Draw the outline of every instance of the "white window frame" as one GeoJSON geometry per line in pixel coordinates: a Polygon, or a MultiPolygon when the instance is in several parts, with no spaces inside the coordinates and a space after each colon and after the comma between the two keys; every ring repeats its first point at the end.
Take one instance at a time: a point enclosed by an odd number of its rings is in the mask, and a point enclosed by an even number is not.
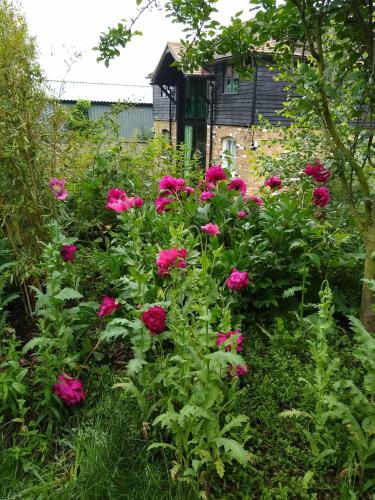
{"type": "Polygon", "coordinates": [[[236,176],[237,151],[237,143],[236,139],[230,136],[222,138],[222,145],[221,154],[222,164],[223,168],[227,168],[231,173],[232,177],[236,176]],[[230,156],[233,161],[228,161],[230,156]]]}

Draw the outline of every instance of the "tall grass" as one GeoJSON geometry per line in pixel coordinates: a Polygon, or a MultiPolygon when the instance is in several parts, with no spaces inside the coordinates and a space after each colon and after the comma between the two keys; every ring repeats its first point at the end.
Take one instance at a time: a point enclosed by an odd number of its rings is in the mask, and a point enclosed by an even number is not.
{"type": "Polygon", "coordinates": [[[147,450],[149,442],[144,439],[140,431],[142,424],[139,417],[138,409],[133,401],[121,400],[118,393],[110,392],[94,409],[90,410],[90,416],[82,422],[72,437],[61,438],[64,449],[48,467],[30,466],[28,473],[29,480],[25,480],[25,471],[15,471],[5,453],[0,454],[0,498],[9,500],[24,499],[92,500],[117,499],[142,500],[196,500],[199,494],[187,485],[171,481],[166,465],[167,462],[163,455],[151,455],[147,450]]]}

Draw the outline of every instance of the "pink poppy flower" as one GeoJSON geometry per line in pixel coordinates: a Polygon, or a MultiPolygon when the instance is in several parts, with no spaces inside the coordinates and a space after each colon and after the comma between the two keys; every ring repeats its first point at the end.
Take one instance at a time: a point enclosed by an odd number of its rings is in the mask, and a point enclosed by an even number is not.
{"type": "Polygon", "coordinates": [[[129,198],[125,196],[124,198],[111,198],[111,200],[107,203],[105,207],[118,213],[124,212],[129,210],[134,207],[134,205],[133,201],[129,198]]]}
{"type": "Polygon", "coordinates": [[[173,203],[174,200],[170,198],[162,197],[158,197],[155,201],[156,210],[159,214],[164,212],[166,211],[170,211],[171,209],[171,207],[166,208],[169,204],[173,203]]]}
{"type": "Polygon", "coordinates": [[[242,210],[238,212],[237,217],[240,219],[242,219],[246,217],[247,216],[247,212],[243,210],[242,210]]]}
{"type": "Polygon", "coordinates": [[[218,225],[210,223],[207,224],[201,227],[201,231],[206,233],[210,235],[219,235],[221,234],[218,225]]]}
{"type": "Polygon", "coordinates": [[[156,260],[158,268],[158,274],[162,277],[166,277],[169,273],[171,268],[186,268],[186,262],[187,250],[184,248],[180,249],[172,248],[173,249],[161,250],[156,260]]]}
{"type": "Polygon", "coordinates": [[[280,189],[282,186],[282,179],[281,181],[280,177],[274,176],[270,176],[264,183],[264,185],[269,187],[272,189],[280,189]]]}
{"type": "Polygon", "coordinates": [[[215,188],[215,184],[212,182],[208,182],[204,179],[202,179],[199,183],[198,187],[200,191],[210,191],[214,189],[215,188]]]}
{"type": "Polygon", "coordinates": [[[141,197],[137,196],[136,197],[132,197],[133,203],[134,207],[139,208],[143,206],[143,199],[141,197]]]}
{"type": "Polygon", "coordinates": [[[117,188],[110,188],[107,194],[107,202],[111,202],[109,201],[114,200],[122,199],[126,197],[126,192],[121,189],[117,188]]]}
{"type": "Polygon", "coordinates": [[[306,167],[303,171],[307,176],[311,176],[314,180],[315,182],[320,183],[324,183],[328,181],[331,176],[331,172],[329,170],[325,169],[324,165],[317,160],[316,160],[314,164],[308,163],[307,162],[306,167]]]}
{"type": "MultiPolygon", "coordinates": [[[[237,335],[241,333],[241,329],[236,329],[236,330],[225,333],[221,332],[217,333],[216,345],[219,347],[228,340],[235,335],[237,335]]],[[[241,352],[243,349],[243,344],[244,338],[241,334],[235,339],[234,343],[236,347],[236,352],[241,352]]],[[[231,345],[229,344],[225,346],[225,351],[229,352],[230,350],[231,352],[231,345]]]]}
{"type": "Polygon", "coordinates": [[[83,383],[78,379],[73,378],[68,374],[61,374],[58,378],[58,382],[53,385],[53,391],[66,405],[73,406],[77,404],[81,401],[86,399],[86,394],[83,387],[83,383]]]}
{"type": "Polygon", "coordinates": [[[171,176],[164,176],[159,182],[159,190],[162,191],[167,191],[171,193],[174,193],[179,192],[184,190],[186,182],[184,179],[180,178],[175,178],[171,176]]]}
{"type": "Polygon", "coordinates": [[[227,177],[223,169],[220,165],[212,165],[207,169],[205,174],[205,178],[208,183],[212,183],[215,184],[220,181],[225,179],[226,181],[227,177]]]}
{"type": "Polygon", "coordinates": [[[120,306],[116,301],[115,299],[108,296],[104,296],[102,302],[99,307],[99,312],[96,314],[100,317],[108,316],[113,314],[120,306]]]}
{"type": "Polygon", "coordinates": [[[160,306],[154,306],[142,313],[141,319],[144,324],[145,324],[146,328],[150,331],[151,335],[155,336],[156,334],[164,332],[166,328],[166,312],[164,308],[160,306]]]}
{"type": "Polygon", "coordinates": [[[249,285],[249,281],[248,272],[240,272],[236,270],[238,269],[233,268],[230,275],[227,279],[226,281],[226,285],[232,290],[236,292],[240,291],[248,287],[249,285]]]}
{"type": "Polygon", "coordinates": [[[65,186],[66,181],[63,179],[59,179],[54,177],[50,179],[49,186],[52,192],[56,199],[60,200],[64,200],[68,197],[68,192],[66,191],[65,186]]]}
{"type": "Polygon", "coordinates": [[[328,188],[324,187],[318,187],[313,190],[313,204],[322,208],[323,208],[329,203],[330,199],[330,193],[328,188]]]}
{"type": "Polygon", "coordinates": [[[253,202],[257,205],[259,206],[263,206],[264,205],[264,201],[259,197],[255,195],[249,198],[249,200],[253,202]]]}
{"type": "Polygon", "coordinates": [[[182,190],[185,192],[189,194],[195,193],[194,192],[194,188],[193,188],[190,186],[184,186],[186,187],[182,190]]]}
{"type": "Polygon", "coordinates": [[[215,193],[209,192],[207,191],[203,191],[200,196],[199,199],[201,201],[206,201],[214,197],[215,195],[215,193]]]}
{"type": "Polygon", "coordinates": [[[245,182],[240,178],[235,178],[227,185],[227,189],[230,190],[235,190],[239,191],[242,195],[246,194],[247,186],[245,182]]]}
{"type": "Polygon", "coordinates": [[[75,252],[77,251],[77,247],[74,245],[64,244],[60,250],[60,255],[65,262],[70,262],[74,261],[75,257],[75,252]]]}

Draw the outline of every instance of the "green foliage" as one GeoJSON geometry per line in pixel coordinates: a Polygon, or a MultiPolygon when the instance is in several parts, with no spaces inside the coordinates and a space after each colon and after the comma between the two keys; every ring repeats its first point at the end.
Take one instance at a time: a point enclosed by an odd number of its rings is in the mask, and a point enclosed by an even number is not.
{"type": "Polygon", "coordinates": [[[1,165],[0,176],[0,218],[2,222],[0,229],[0,237],[4,237],[12,251],[16,265],[11,269],[14,280],[23,288],[23,295],[30,313],[32,308],[26,284],[30,282],[38,283],[35,271],[35,265],[40,252],[39,241],[45,237],[45,220],[50,211],[51,197],[47,189],[50,173],[46,127],[41,118],[47,102],[42,88],[43,80],[40,68],[36,60],[36,51],[34,41],[28,34],[24,20],[15,8],[8,1],[2,0],[0,4],[0,158],[1,165]]]}
{"type": "Polygon", "coordinates": [[[85,100],[79,100],[71,109],[67,119],[67,125],[68,129],[76,131],[83,135],[87,135],[93,127],[93,123],[89,117],[89,110],[92,102],[85,100]]]}
{"type": "Polygon", "coordinates": [[[299,380],[306,384],[305,392],[305,396],[307,403],[306,407],[310,407],[310,402],[313,402],[311,411],[291,410],[287,410],[281,413],[282,417],[302,418],[307,419],[308,424],[303,432],[310,446],[311,452],[313,458],[312,463],[314,469],[309,473],[311,479],[317,466],[322,466],[326,457],[336,452],[330,446],[329,440],[330,434],[327,438],[326,426],[328,415],[324,404],[325,398],[329,392],[331,385],[339,364],[339,358],[330,359],[327,340],[326,336],[332,332],[333,324],[333,298],[328,283],[325,283],[320,294],[321,300],[317,317],[307,318],[306,322],[309,327],[306,333],[311,335],[311,331],[314,335],[313,338],[308,341],[313,362],[315,367],[311,381],[303,377],[299,380]]]}
{"type": "Polygon", "coordinates": [[[375,390],[375,338],[367,332],[361,323],[357,318],[351,317],[351,324],[356,336],[357,346],[354,354],[361,364],[364,370],[364,376],[359,386],[352,380],[341,380],[336,383],[336,389],[343,395],[338,397],[333,395],[328,396],[324,399],[330,410],[330,417],[340,420],[347,432],[348,445],[346,452],[346,462],[344,466],[348,468],[348,482],[352,487],[358,482],[361,493],[375,491],[374,469],[375,447],[375,406],[374,402],[375,390]],[[346,396],[346,401],[341,399],[346,396]]]}

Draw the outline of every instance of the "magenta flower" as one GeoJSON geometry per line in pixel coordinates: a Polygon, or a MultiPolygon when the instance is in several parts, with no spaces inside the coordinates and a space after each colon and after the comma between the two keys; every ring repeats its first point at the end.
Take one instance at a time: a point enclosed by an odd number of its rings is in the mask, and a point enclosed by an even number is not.
{"type": "Polygon", "coordinates": [[[314,180],[315,182],[320,183],[324,183],[328,181],[331,176],[331,172],[329,170],[325,169],[324,165],[317,160],[316,160],[314,164],[308,163],[307,162],[306,167],[303,171],[307,176],[311,176],[314,180]]]}
{"type": "Polygon", "coordinates": [[[63,179],[59,179],[54,177],[50,179],[49,186],[52,192],[56,199],[60,200],[64,200],[68,197],[68,192],[66,191],[65,186],[66,181],[63,179]]]}
{"type": "Polygon", "coordinates": [[[154,306],[142,313],[141,319],[144,324],[145,324],[146,328],[150,331],[151,335],[155,336],[156,334],[164,332],[166,328],[166,312],[164,308],[160,306],[154,306]]]}
{"type": "Polygon", "coordinates": [[[162,191],[167,191],[171,193],[174,193],[179,192],[185,190],[186,181],[184,179],[180,178],[176,178],[169,176],[164,176],[159,182],[159,190],[162,191]]]}
{"type": "Polygon", "coordinates": [[[227,279],[226,281],[226,285],[233,291],[238,292],[248,287],[249,283],[248,272],[240,272],[236,270],[238,269],[233,268],[230,275],[227,279]]]}
{"type": "Polygon", "coordinates": [[[219,235],[221,234],[218,225],[210,223],[208,223],[200,228],[202,232],[204,232],[210,235],[219,235]]]}
{"type": "Polygon", "coordinates": [[[245,182],[240,178],[235,178],[227,185],[227,189],[230,190],[235,190],[239,191],[242,195],[246,194],[247,186],[245,182]]]}
{"type": "Polygon", "coordinates": [[[78,379],[71,378],[69,374],[61,374],[58,378],[58,382],[53,385],[53,391],[66,405],[73,406],[77,404],[81,401],[86,399],[86,394],[83,387],[83,383],[78,379]]]}
{"type": "MultiPolygon", "coordinates": [[[[241,352],[243,349],[243,345],[244,337],[241,335],[237,335],[241,333],[241,329],[235,329],[237,330],[226,332],[228,333],[218,332],[217,334],[216,345],[219,347],[233,336],[237,336],[237,337],[234,341],[233,345],[237,346],[236,347],[236,352],[241,352]]],[[[229,344],[225,346],[225,351],[231,351],[231,344],[229,344]]]]}
{"type": "Polygon", "coordinates": [[[194,192],[194,188],[190,186],[184,186],[186,187],[182,190],[185,192],[189,194],[195,193],[194,192]]]}
{"type": "Polygon", "coordinates": [[[165,212],[163,211],[170,211],[171,209],[171,207],[166,208],[169,204],[173,203],[174,200],[170,198],[163,197],[159,197],[155,200],[155,204],[156,208],[158,214],[165,212]]]}
{"type": "Polygon", "coordinates": [[[107,202],[111,202],[113,200],[117,200],[122,199],[126,197],[126,192],[121,189],[117,188],[110,188],[107,194],[107,202]]]}
{"type": "Polygon", "coordinates": [[[264,205],[264,201],[259,197],[255,195],[249,198],[249,200],[254,202],[255,204],[259,206],[263,206],[264,205]]]}
{"type": "Polygon", "coordinates": [[[75,252],[77,251],[77,247],[74,245],[64,244],[60,250],[60,255],[65,262],[70,262],[74,261],[75,257],[75,252]]]}
{"type": "Polygon", "coordinates": [[[216,194],[208,191],[203,191],[200,196],[199,199],[201,201],[206,201],[214,197],[215,195],[216,194]]]}
{"type": "Polygon", "coordinates": [[[136,207],[141,207],[143,204],[143,200],[139,197],[135,197],[133,193],[131,197],[127,196],[125,191],[118,188],[111,188],[108,192],[107,197],[107,201],[106,208],[110,209],[118,213],[124,212],[136,207]]]}
{"type": "Polygon", "coordinates": [[[226,181],[227,177],[223,169],[220,165],[212,165],[206,170],[205,179],[207,183],[211,183],[215,184],[220,181],[225,179],[226,181]]]}
{"type": "Polygon", "coordinates": [[[184,248],[180,249],[172,248],[173,249],[161,250],[156,260],[158,268],[158,274],[162,277],[166,277],[169,273],[171,268],[186,268],[186,262],[187,250],[184,248]]]}
{"type": "Polygon", "coordinates": [[[133,198],[132,198],[134,206],[134,207],[139,208],[143,206],[143,199],[141,197],[137,196],[133,198]]]}
{"type": "Polygon", "coordinates": [[[322,208],[323,208],[329,203],[330,199],[330,193],[328,188],[324,187],[318,187],[313,190],[313,204],[322,208]]]}
{"type": "Polygon", "coordinates": [[[240,219],[242,219],[246,217],[247,216],[247,212],[243,210],[242,210],[238,212],[237,217],[240,219]]]}
{"type": "Polygon", "coordinates": [[[239,365],[241,364],[237,365],[235,369],[234,369],[232,365],[228,365],[227,374],[232,380],[235,375],[238,379],[239,378],[248,374],[248,369],[246,365],[239,365]]]}
{"type": "Polygon", "coordinates": [[[107,203],[105,207],[118,213],[129,210],[133,205],[132,201],[127,197],[126,192],[118,188],[111,188],[107,194],[107,203]]]}
{"type": "Polygon", "coordinates": [[[117,198],[112,198],[106,205],[105,207],[118,213],[124,212],[129,210],[134,207],[134,204],[132,200],[125,195],[125,197],[116,199],[117,198]]]}
{"type": "Polygon", "coordinates": [[[280,189],[282,186],[282,179],[281,181],[280,177],[274,176],[270,176],[264,183],[264,185],[269,187],[272,189],[280,189]]]}
{"type": "Polygon", "coordinates": [[[199,184],[198,187],[200,191],[210,191],[214,189],[215,188],[215,184],[212,182],[208,182],[204,179],[202,179],[199,184]]]}
{"type": "Polygon", "coordinates": [[[99,310],[97,314],[100,317],[108,316],[113,314],[120,306],[116,301],[115,299],[108,296],[104,296],[102,302],[99,307],[99,310]]]}

